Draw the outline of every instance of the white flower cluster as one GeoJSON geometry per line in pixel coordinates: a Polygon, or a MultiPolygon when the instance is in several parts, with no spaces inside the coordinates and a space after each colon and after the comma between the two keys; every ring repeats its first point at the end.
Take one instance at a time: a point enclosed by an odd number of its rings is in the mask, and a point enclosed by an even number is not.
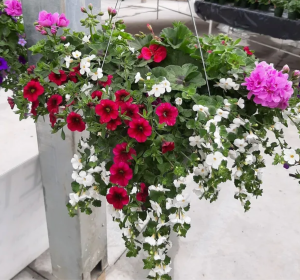
{"type": "Polygon", "coordinates": [[[223,89],[226,93],[227,90],[231,90],[231,89],[235,90],[239,90],[240,85],[236,83],[231,79],[233,78],[226,78],[228,79],[222,78],[221,78],[219,82],[215,85],[213,86],[218,87],[219,87],[223,89]]]}
{"type": "Polygon", "coordinates": [[[171,92],[172,88],[171,90],[170,82],[165,78],[163,81],[158,84],[154,84],[152,87],[152,90],[148,92],[149,96],[155,95],[153,96],[158,97],[159,97],[166,92],[171,92]]]}

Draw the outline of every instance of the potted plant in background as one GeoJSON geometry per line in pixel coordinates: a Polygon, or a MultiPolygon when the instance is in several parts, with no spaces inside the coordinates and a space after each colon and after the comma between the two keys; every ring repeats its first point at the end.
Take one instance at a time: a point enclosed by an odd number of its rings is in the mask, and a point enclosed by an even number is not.
{"type": "Polygon", "coordinates": [[[274,15],[278,17],[282,17],[283,11],[284,13],[284,9],[285,5],[289,2],[286,0],[272,0],[272,4],[273,3],[275,8],[274,13],[274,15]]]}
{"type": "Polygon", "coordinates": [[[227,4],[228,1],[226,0],[218,0],[218,2],[220,5],[224,5],[227,4]]]}
{"type": "Polygon", "coordinates": [[[263,11],[268,11],[270,6],[270,1],[268,0],[259,0],[259,9],[263,11]]]}
{"type": "Polygon", "coordinates": [[[292,20],[297,20],[298,16],[298,12],[300,9],[300,4],[298,0],[291,0],[291,1],[286,3],[285,8],[287,9],[288,13],[288,18],[292,20]]]}
{"type": "Polygon", "coordinates": [[[250,9],[254,9],[252,10],[257,9],[258,9],[259,4],[258,0],[249,0],[250,5],[250,9]]]}
{"type": "Polygon", "coordinates": [[[241,0],[240,5],[240,7],[245,8],[247,8],[249,4],[248,0],[241,0]]]}
{"type": "Polygon", "coordinates": [[[241,1],[240,0],[234,0],[234,6],[238,7],[239,5],[240,7],[241,1]]]}

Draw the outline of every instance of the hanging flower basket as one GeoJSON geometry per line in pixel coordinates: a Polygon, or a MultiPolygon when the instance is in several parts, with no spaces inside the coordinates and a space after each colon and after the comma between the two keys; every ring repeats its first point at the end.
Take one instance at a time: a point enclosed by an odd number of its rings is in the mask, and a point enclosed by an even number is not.
{"type": "MultiPolygon", "coordinates": [[[[144,268],[150,270],[148,279],[170,279],[171,260],[167,253],[171,246],[170,235],[172,231],[185,238],[192,223],[188,213],[190,206],[189,200],[190,194],[214,202],[218,197],[220,184],[231,180],[236,188],[235,197],[247,212],[251,207],[251,198],[262,195],[263,170],[265,166],[264,158],[266,154],[274,157],[274,164],[284,164],[285,168],[299,164],[299,151],[289,147],[284,138],[283,127],[293,123],[299,130],[298,89],[300,71],[290,73],[288,66],[278,72],[271,64],[258,61],[249,47],[239,46],[240,39],[234,41],[226,35],[196,37],[182,22],[175,23],[158,34],[148,24],[149,34],[140,33],[134,36],[126,32],[123,20],[117,18],[117,10],[108,8],[109,19],[103,23],[101,32],[95,28],[99,22],[97,18],[104,13],[93,13],[93,8],[90,4],[87,9],[81,8],[86,17],[81,23],[91,31],[88,35],[81,32],[72,32],[67,28],[69,21],[64,14],[40,12],[35,29],[46,37],[30,48],[34,55],[39,53],[42,57],[36,67],[21,75],[12,99],[22,120],[29,116],[36,120],[40,117],[50,117],[52,133],[60,133],[63,140],[67,129],[80,132],[87,130],[91,135],[78,143],[78,152],[70,161],[74,169],[72,189],[67,207],[72,217],[80,211],[90,215],[93,207],[101,207],[101,196],[105,196],[110,205],[113,219],[118,222],[128,251],[126,256],[135,257],[142,248],[147,254],[144,260],[144,268]],[[191,194],[187,189],[188,177],[198,184],[191,194]],[[267,132],[273,133],[275,141],[269,140],[267,132]]],[[[300,179],[299,173],[293,175],[296,179],[300,179]]]]}

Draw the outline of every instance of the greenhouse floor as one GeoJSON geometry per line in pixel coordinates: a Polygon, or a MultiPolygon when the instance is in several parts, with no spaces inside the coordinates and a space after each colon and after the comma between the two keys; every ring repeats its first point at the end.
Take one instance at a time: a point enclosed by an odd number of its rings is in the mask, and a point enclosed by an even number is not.
{"type": "MultiPolygon", "coordinates": [[[[270,167],[264,170],[264,192],[263,197],[251,199],[252,209],[245,214],[239,202],[233,198],[235,187],[230,183],[222,185],[219,200],[211,204],[206,201],[199,201],[196,196],[192,195],[190,215],[192,219],[192,226],[185,239],[172,236],[173,247],[170,252],[173,268],[171,274],[174,280],[298,280],[300,273],[300,225],[299,221],[300,211],[300,188],[296,181],[288,176],[288,171],[279,166],[270,165],[271,159],[267,158],[270,167]]],[[[155,33],[159,33],[161,29],[171,25],[173,21],[182,21],[192,28],[188,5],[183,1],[160,1],[159,20],[157,20],[156,0],[141,3],[137,0],[125,0],[121,5],[120,17],[124,19],[128,27],[128,32],[136,33],[140,31],[147,32],[146,23],[151,24],[155,33]]],[[[108,248],[109,266],[99,280],[142,280],[147,278],[147,271],[143,271],[142,252],[138,258],[126,258],[122,238],[117,226],[108,216],[108,248]]],[[[274,64],[278,68],[287,63],[293,70],[300,66],[300,50],[298,42],[284,41],[241,31],[235,30],[229,32],[231,36],[244,38],[243,43],[255,51],[256,56],[274,64]]],[[[18,274],[13,280],[52,280],[49,255],[46,251],[43,255],[18,274]]],[[[6,129],[7,133],[24,129],[28,139],[29,146],[26,152],[37,152],[34,124],[28,120],[24,127],[24,122],[18,123],[17,116],[13,116],[6,129]]],[[[300,143],[297,133],[292,129],[285,132],[294,148],[300,148],[300,143]]],[[[6,94],[0,93],[0,120],[9,113],[5,99],[6,94]]],[[[208,23],[196,18],[199,34],[206,34],[208,30],[208,23]]],[[[212,33],[227,32],[227,27],[214,24],[212,33]]],[[[8,146],[9,140],[6,133],[0,141],[2,146],[8,146]]],[[[103,6],[103,11],[109,6],[113,6],[111,0],[102,0],[103,6]]],[[[9,155],[4,156],[12,161],[20,159],[9,155]]],[[[11,133],[11,138],[16,139],[15,134],[11,133]]],[[[193,182],[188,187],[193,189],[193,182]]],[[[19,146],[16,141],[15,146],[19,146]]]]}

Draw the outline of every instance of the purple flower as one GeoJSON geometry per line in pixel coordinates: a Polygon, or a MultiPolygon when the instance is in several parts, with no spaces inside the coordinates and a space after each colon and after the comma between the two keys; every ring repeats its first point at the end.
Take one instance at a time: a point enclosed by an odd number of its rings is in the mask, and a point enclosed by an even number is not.
{"type": "Polygon", "coordinates": [[[290,167],[291,166],[287,163],[284,163],[283,167],[286,169],[289,169],[290,167]]]}
{"type": "Polygon", "coordinates": [[[247,90],[249,90],[248,99],[250,99],[254,94],[254,98],[253,100],[256,104],[260,104],[265,107],[274,108],[278,108],[284,110],[289,106],[288,102],[291,97],[293,93],[292,82],[288,80],[289,75],[281,72],[274,69],[273,65],[270,65],[265,62],[257,63],[256,67],[250,75],[250,77],[245,78],[246,83],[241,84],[247,86],[247,90]]]}
{"type": "Polygon", "coordinates": [[[38,21],[39,25],[43,26],[44,27],[50,27],[56,24],[58,20],[59,14],[57,13],[52,14],[47,12],[47,11],[44,10],[39,13],[38,21]]]}
{"type": "Polygon", "coordinates": [[[22,14],[22,5],[19,1],[15,0],[8,0],[4,3],[6,7],[5,9],[4,9],[7,14],[7,15],[14,16],[21,16],[22,14]]]}
{"type": "Polygon", "coordinates": [[[3,80],[3,78],[0,74],[0,84],[2,84],[3,80]]]}
{"type": "Polygon", "coordinates": [[[0,57],[0,70],[4,70],[8,69],[8,65],[6,60],[4,58],[0,57]]]}
{"type": "Polygon", "coordinates": [[[57,23],[58,26],[61,27],[67,27],[69,25],[70,21],[66,18],[64,13],[62,13],[59,17],[57,23]]]}
{"type": "Polygon", "coordinates": [[[25,39],[21,38],[20,38],[18,42],[18,44],[24,47],[26,43],[27,43],[25,39]]]}
{"type": "Polygon", "coordinates": [[[19,62],[24,65],[25,63],[26,65],[27,61],[25,57],[21,55],[18,57],[19,62]]]}
{"type": "Polygon", "coordinates": [[[300,100],[300,95],[298,93],[297,98],[299,98],[300,100]]]}

